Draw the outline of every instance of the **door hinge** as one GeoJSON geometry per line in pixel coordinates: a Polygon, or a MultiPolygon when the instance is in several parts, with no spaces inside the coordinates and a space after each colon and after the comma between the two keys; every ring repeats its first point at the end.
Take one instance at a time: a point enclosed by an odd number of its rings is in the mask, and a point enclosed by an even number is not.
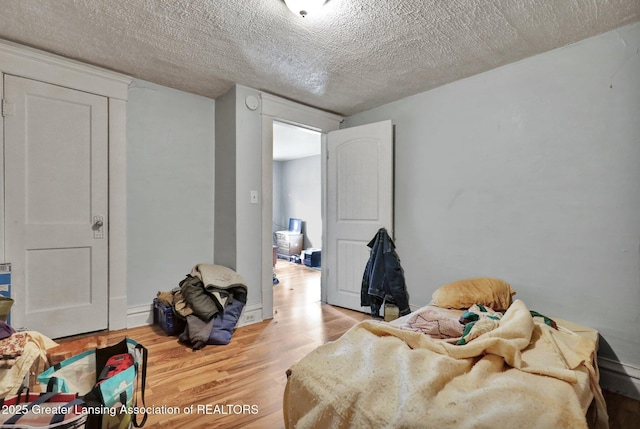
{"type": "Polygon", "coordinates": [[[3,99],[2,102],[2,109],[1,107],[2,112],[1,113],[3,117],[12,116],[14,116],[15,112],[15,104],[11,103],[6,100],[3,99]]]}

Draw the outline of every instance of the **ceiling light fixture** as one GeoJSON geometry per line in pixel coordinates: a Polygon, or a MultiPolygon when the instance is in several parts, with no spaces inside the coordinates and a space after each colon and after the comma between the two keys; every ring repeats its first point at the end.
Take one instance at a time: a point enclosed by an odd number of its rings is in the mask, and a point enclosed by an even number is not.
{"type": "Polygon", "coordinates": [[[286,5],[294,14],[299,16],[304,17],[310,14],[312,15],[318,11],[319,11],[326,1],[327,0],[284,0],[286,5]]]}

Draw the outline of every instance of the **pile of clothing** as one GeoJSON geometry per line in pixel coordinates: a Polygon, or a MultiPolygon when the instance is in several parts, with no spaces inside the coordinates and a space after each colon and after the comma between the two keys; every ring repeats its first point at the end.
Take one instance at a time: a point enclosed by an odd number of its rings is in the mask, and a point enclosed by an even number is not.
{"type": "Polygon", "coordinates": [[[186,326],[183,332],[179,336],[179,340],[190,345],[194,350],[198,350],[208,344],[225,345],[229,343],[247,299],[247,287],[243,278],[233,270],[225,266],[209,264],[197,264],[172,292],[159,292],[157,299],[165,305],[172,307],[176,315],[186,320],[186,326]]]}
{"type": "Polygon", "coordinates": [[[22,355],[26,342],[26,333],[22,332],[18,333],[9,325],[4,321],[0,320],[0,368],[10,368],[15,364],[17,359],[22,355]]]}

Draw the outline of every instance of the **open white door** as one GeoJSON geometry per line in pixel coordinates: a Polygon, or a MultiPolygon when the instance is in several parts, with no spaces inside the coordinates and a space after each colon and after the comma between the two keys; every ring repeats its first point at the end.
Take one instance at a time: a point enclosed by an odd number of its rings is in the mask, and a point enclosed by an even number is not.
{"type": "Polygon", "coordinates": [[[108,324],[107,280],[108,270],[108,158],[108,121],[107,98],[19,77],[5,76],[5,100],[14,105],[5,116],[5,176],[6,198],[5,208],[6,260],[13,265],[12,287],[15,303],[11,313],[12,325],[39,331],[52,338],[105,329],[108,324]]]}
{"type": "Polygon", "coordinates": [[[329,132],[327,139],[327,191],[326,195],[327,241],[324,245],[323,258],[327,301],[329,304],[365,312],[369,310],[360,306],[360,297],[363,273],[371,250],[366,246],[382,226],[393,236],[393,133],[391,120],[329,132]]]}

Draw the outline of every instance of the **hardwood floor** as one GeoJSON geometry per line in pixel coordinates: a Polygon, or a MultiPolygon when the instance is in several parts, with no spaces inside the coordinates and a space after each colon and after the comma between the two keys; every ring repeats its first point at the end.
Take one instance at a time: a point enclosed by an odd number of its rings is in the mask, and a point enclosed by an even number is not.
{"type": "MultiPolygon", "coordinates": [[[[274,286],[274,319],[238,328],[228,346],[208,346],[196,352],[178,343],[176,337],[168,337],[158,326],[147,326],[102,334],[111,345],[126,336],[136,339],[149,349],[149,363],[147,379],[146,406],[165,407],[164,413],[150,415],[145,428],[248,428],[271,429],[284,428],[282,409],[282,401],[286,378],[285,372],[294,362],[319,345],[337,338],[357,322],[369,318],[366,314],[320,304],[320,272],[306,267],[278,260],[276,271],[280,283],[274,286]],[[167,412],[172,408],[178,409],[174,415],[167,412]],[[184,411],[193,407],[192,413],[184,411]]],[[[612,429],[640,428],[640,402],[605,391],[612,429]]]]}
{"type": "Polygon", "coordinates": [[[635,429],[640,428],[640,402],[612,392],[602,391],[607,404],[607,408],[609,416],[610,429],[635,429]]]}
{"type": "Polygon", "coordinates": [[[360,320],[368,318],[366,314],[320,304],[320,271],[279,260],[275,268],[280,283],[274,286],[274,318],[257,324],[241,327],[236,330],[228,346],[208,346],[195,352],[177,342],[176,337],[169,337],[157,326],[147,326],[106,333],[108,344],[115,343],[127,336],[136,340],[147,347],[149,351],[146,398],[146,406],[171,408],[177,407],[179,412],[172,415],[167,413],[149,416],[146,427],[153,428],[284,428],[282,402],[287,370],[292,364],[319,345],[335,339],[360,320]],[[190,415],[183,410],[192,406],[194,412],[190,415]]]}

